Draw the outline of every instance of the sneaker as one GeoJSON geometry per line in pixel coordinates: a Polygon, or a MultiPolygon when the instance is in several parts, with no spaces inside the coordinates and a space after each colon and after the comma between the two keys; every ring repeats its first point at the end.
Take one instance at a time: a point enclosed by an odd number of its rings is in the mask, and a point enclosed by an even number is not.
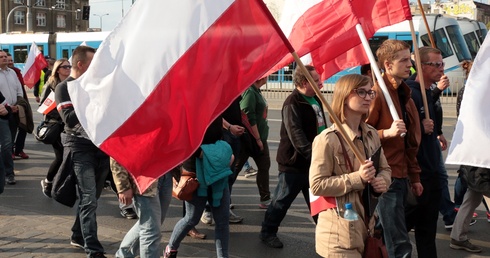
{"type": "Polygon", "coordinates": [[[450,244],[450,248],[458,250],[465,250],[469,252],[476,253],[478,253],[482,251],[482,249],[472,244],[468,239],[464,241],[457,241],[453,239],[451,239],[450,244]]]}
{"type": "Polygon", "coordinates": [[[70,246],[71,245],[78,248],[84,249],[84,241],[81,237],[80,239],[76,238],[71,238],[70,242],[70,246]]]}
{"type": "MultiPolygon", "coordinates": [[[[453,227],[453,224],[449,224],[445,225],[446,230],[451,231],[453,227]]],[[[469,225],[471,226],[475,224],[477,221],[474,219],[471,220],[469,225]]]]}
{"type": "Polygon", "coordinates": [[[18,153],[15,153],[15,156],[17,156],[21,158],[22,159],[28,159],[29,157],[27,154],[22,151],[18,153]]]}
{"type": "Polygon", "coordinates": [[[245,178],[249,178],[249,177],[257,175],[258,171],[252,167],[247,168],[244,172],[244,174],[245,178]]]}
{"type": "Polygon", "coordinates": [[[277,236],[273,236],[273,235],[266,236],[261,234],[260,237],[261,241],[266,245],[269,247],[274,248],[283,248],[283,244],[277,236]]]}
{"type": "Polygon", "coordinates": [[[103,252],[98,252],[96,253],[92,254],[88,257],[93,258],[107,258],[103,252]]]}
{"type": "Polygon", "coordinates": [[[120,213],[122,217],[129,219],[136,219],[137,217],[137,215],[133,208],[124,208],[126,209],[121,209],[120,213]]]}
{"type": "Polygon", "coordinates": [[[262,209],[267,209],[270,204],[271,204],[271,200],[270,199],[266,201],[262,201],[259,205],[259,208],[262,209]]]}
{"type": "MultiPolygon", "coordinates": [[[[478,216],[478,215],[475,211],[472,216],[473,218],[477,218],[478,216]]],[[[457,213],[459,210],[459,208],[454,208],[454,209],[457,213]]]]}
{"type": "Polygon", "coordinates": [[[241,223],[243,221],[243,217],[237,215],[233,213],[231,209],[229,211],[230,215],[229,213],[229,223],[241,223]]]}
{"type": "Polygon", "coordinates": [[[9,185],[15,185],[16,183],[15,177],[14,175],[11,175],[7,176],[6,184],[7,183],[9,185]]]}
{"type": "Polygon", "coordinates": [[[44,180],[41,180],[42,191],[45,196],[49,198],[51,198],[52,182],[49,182],[45,180],[47,179],[42,179],[44,180]]]}
{"type": "Polygon", "coordinates": [[[488,212],[486,212],[487,220],[490,224],[490,213],[488,212]]]}
{"type": "Polygon", "coordinates": [[[213,216],[211,211],[207,211],[205,210],[202,215],[201,218],[201,222],[203,222],[205,224],[212,225],[213,223],[213,216]]]}
{"type": "Polygon", "coordinates": [[[167,246],[164,252],[164,258],[176,258],[177,256],[177,251],[175,250],[170,250],[169,246],[167,246]]]}

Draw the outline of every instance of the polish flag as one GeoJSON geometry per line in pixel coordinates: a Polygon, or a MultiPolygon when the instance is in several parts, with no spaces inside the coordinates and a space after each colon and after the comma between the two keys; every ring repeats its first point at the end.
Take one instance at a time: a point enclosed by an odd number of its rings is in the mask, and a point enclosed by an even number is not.
{"type": "Polygon", "coordinates": [[[475,59],[468,78],[466,82],[464,93],[460,109],[460,113],[449,149],[446,164],[462,165],[466,165],[478,167],[490,168],[490,157],[487,152],[490,145],[490,117],[487,112],[490,110],[490,102],[487,100],[490,95],[490,89],[488,86],[490,83],[490,75],[487,68],[490,67],[490,37],[486,37],[475,59]]]}
{"type": "Polygon", "coordinates": [[[41,72],[44,68],[48,66],[47,62],[36,44],[34,41],[31,45],[29,53],[22,73],[25,85],[31,88],[40,80],[41,72]]]}
{"type": "MultiPolygon", "coordinates": [[[[361,24],[367,38],[372,37],[376,31],[383,27],[398,23],[402,21],[412,19],[408,0],[307,0],[303,1],[297,0],[286,0],[284,7],[284,12],[281,18],[281,28],[286,35],[299,56],[303,56],[309,53],[313,64],[318,72],[322,75],[322,79],[326,79],[344,69],[369,62],[355,28],[355,24],[361,24]]],[[[280,69],[294,60],[288,56],[274,67],[273,71],[280,69]]]]}
{"type": "Polygon", "coordinates": [[[51,91],[44,101],[39,107],[37,110],[37,112],[45,115],[47,114],[56,108],[55,96],[55,92],[53,91],[51,91]]]}
{"type": "Polygon", "coordinates": [[[291,50],[284,43],[285,39],[262,0],[226,0],[214,1],[180,0],[176,1],[137,1],[121,22],[101,44],[88,70],[77,80],[70,82],[68,88],[78,119],[93,142],[127,169],[135,177],[139,189],[144,191],[153,181],[189,157],[199,146],[208,125],[230,105],[234,99],[264,74],[291,50]]]}
{"type": "Polygon", "coordinates": [[[311,189],[309,189],[310,207],[310,212],[311,216],[314,216],[325,210],[332,208],[336,208],[337,206],[337,202],[335,197],[319,196],[315,196],[311,191],[311,189]]]}

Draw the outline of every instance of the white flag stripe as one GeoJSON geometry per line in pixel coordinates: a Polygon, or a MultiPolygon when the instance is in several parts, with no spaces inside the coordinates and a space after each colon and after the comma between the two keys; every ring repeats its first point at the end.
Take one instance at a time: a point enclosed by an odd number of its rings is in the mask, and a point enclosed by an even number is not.
{"type": "Polygon", "coordinates": [[[475,59],[465,87],[463,100],[460,109],[460,114],[449,150],[446,164],[466,165],[490,168],[490,156],[487,149],[490,145],[490,116],[488,112],[490,109],[490,103],[489,99],[490,95],[490,75],[487,70],[490,66],[490,37],[486,37],[475,59]]]}
{"type": "MultiPolygon", "coordinates": [[[[150,5],[137,2],[123,20],[100,46],[88,71],[78,80],[71,82],[68,88],[71,96],[77,96],[77,99],[72,99],[77,114],[82,114],[80,122],[96,145],[99,145],[119,127],[142,104],[173,65],[221,15],[233,2],[232,0],[220,1],[198,1],[180,0],[178,1],[159,1],[150,5]],[[135,27],[146,31],[145,36],[131,38],[132,34],[117,33],[121,31],[133,31],[135,27]],[[140,24],[142,14],[148,17],[153,17],[155,22],[140,24]],[[205,12],[198,13],[191,11],[182,12],[182,10],[198,10],[204,6],[205,12]],[[119,64],[102,60],[114,60],[118,57],[123,61],[119,64]],[[181,15],[193,15],[193,19],[181,19],[181,15]],[[121,103],[120,99],[127,99],[127,96],[131,96],[131,101],[121,103]],[[161,15],[161,9],[166,9],[165,13],[174,15],[161,15]],[[91,103],[84,106],[77,105],[77,103],[91,103]],[[113,123],[99,123],[110,119],[113,123]],[[119,87],[124,90],[111,90],[119,87]],[[101,102],[94,102],[96,98],[101,102]],[[93,78],[102,78],[94,81],[93,78]],[[122,44],[124,38],[125,45],[122,44]],[[100,96],[95,98],[90,96],[100,96]]],[[[186,82],[182,81],[182,87],[187,87],[186,82]]]]}

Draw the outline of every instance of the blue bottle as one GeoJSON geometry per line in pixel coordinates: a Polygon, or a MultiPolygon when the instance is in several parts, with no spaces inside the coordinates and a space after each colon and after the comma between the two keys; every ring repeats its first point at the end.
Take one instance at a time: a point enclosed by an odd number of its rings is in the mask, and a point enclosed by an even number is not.
{"type": "Polygon", "coordinates": [[[349,203],[345,203],[345,206],[344,219],[351,221],[355,221],[358,220],[358,214],[352,209],[352,205],[349,201],[349,203]]]}

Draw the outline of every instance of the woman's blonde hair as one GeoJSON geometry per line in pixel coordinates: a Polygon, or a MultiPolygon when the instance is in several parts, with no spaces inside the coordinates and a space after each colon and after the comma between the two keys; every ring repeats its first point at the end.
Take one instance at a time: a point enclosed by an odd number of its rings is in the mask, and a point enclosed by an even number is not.
{"type": "Polygon", "coordinates": [[[56,60],[53,66],[52,72],[46,84],[51,85],[52,85],[52,88],[55,89],[56,85],[60,83],[61,81],[58,71],[59,70],[61,65],[65,62],[68,62],[68,59],[64,58],[63,58],[56,60]]]}
{"type": "MultiPolygon", "coordinates": [[[[345,101],[354,89],[367,85],[367,84],[372,85],[372,80],[368,77],[363,75],[357,74],[350,74],[341,77],[335,85],[332,104],[332,108],[333,112],[339,119],[342,123],[345,122],[346,118],[344,114],[345,101]]],[[[365,120],[368,114],[365,114],[362,119],[365,120]]],[[[330,121],[333,122],[333,118],[330,118],[330,121]]]]}

